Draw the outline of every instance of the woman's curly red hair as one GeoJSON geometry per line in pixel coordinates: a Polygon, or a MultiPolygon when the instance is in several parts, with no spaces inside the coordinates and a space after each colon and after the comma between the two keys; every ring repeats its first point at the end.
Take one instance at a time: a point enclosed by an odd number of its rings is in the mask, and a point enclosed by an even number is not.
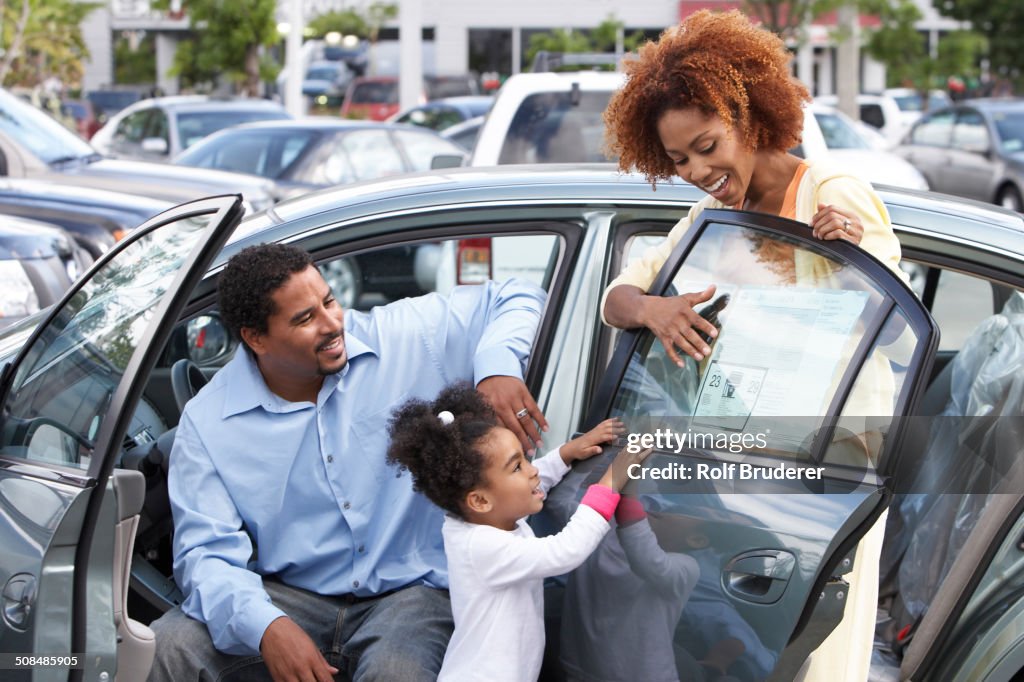
{"type": "Polygon", "coordinates": [[[637,169],[652,183],[675,176],[675,169],[663,147],[657,131],[657,122],[665,111],[695,106],[708,114],[716,114],[731,128],[740,132],[745,147],[751,150],[762,149],[787,150],[800,143],[803,125],[802,105],[810,99],[807,89],[789,73],[791,56],[779,36],[755,26],[737,10],[720,14],[702,10],[689,16],[679,25],[664,31],[657,42],[650,42],[641,47],[637,59],[626,62],[627,81],[623,88],[614,94],[604,114],[607,150],[618,157],[619,168],[626,171],[637,169]]]}

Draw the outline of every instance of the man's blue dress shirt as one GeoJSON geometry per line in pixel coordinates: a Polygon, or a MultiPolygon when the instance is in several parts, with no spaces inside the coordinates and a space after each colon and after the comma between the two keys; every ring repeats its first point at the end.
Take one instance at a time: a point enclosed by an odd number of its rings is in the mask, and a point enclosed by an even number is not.
{"type": "Polygon", "coordinates": [[[185,595],[184,613],[206,623],[216,648],[230,654],[255,655],[267,625],[284,613],[272,604],[262,586],[262,576],[273,576],[286,584],[327,595],[372,596],[416,583],[447,588],[447,572],[441,532],[443,513],[413,489],[410,475],[386,464],[387,424],[393,410],[409,398],[433,399],[444,386],[459,380],[478,382],[493,375],[522,376],[547,297],[541,289],[521,281],[457,287],[448,298],[433,294],[378,307],[368,313],[345,311],[345,340],[349,361],[340,373],[326,377],[315,403],[286,401],[269,391],[250,353],[243,346],[186,407],[178,427],[170,461],[169,490],[174,518],[174,574],[185,595]]]}

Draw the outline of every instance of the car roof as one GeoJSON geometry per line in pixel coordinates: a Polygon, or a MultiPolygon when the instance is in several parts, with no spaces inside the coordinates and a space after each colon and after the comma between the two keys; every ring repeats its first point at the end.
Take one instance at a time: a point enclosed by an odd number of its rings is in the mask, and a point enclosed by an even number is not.
{"type": "MultiPolygon", "coordinates": [[[[237,231],[240,241],[274,239],[350,219],[451,204],[490,204],[508,202],[563,204],[585,202],[597,206],[610,203],[621,205],[632,201],[680,207],[680,216],[685,208],[705,196],[704,192],[680,180],[652,187],[641,175],[620,173],[613,164],[545,164],[451,169],[394,177],[329,188],[291,199],[244,221],[237,231]],[[250,236],[260,230],[259,237],[250,236]]],[[[1013,254],[1024,259],[1024,217],[1006,209],[961,198],[890,188],[879,189],[899,232],[904,224],[928,226],[928,231],[953,240],[968,242],[980,249],[1013,254]]]]}
{"type": "Polygon", "coordinates": [[[183,112],[194,111],[252,110],[258,109],[284,110],[279,103],[269,100],[257,98],[218,98],[201,95],[180,95],[146,99],[132,105],[133,110],[158,106],[164,109],[183,112]]]}
{"type": "Polygon", "coordinates": [[[428,129],[418,126],[361,119],[345,119],[337,118],[312,116],[298,119],[280,119],[256,121],[239,124],[213,134],[224,134],[236,130],[265,129],[308,130],[328,131],[360,129],[386,129],[423,131],[428,129]]]}
{"type": "Polygon", "coordinates": [[[1003,111],[1012,110],[1016,111],[1024,109],[1024,98],[1000,97],[1002,98],[976,98],[964,100],[958,103],[959,106],[968,106],[991,111],[1003,111]]]}

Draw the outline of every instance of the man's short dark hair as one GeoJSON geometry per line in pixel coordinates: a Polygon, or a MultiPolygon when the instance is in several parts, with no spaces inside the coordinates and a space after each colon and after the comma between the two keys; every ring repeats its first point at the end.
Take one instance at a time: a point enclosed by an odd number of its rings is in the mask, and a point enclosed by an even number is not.
{"type": "Polygon", "coordinates": [[[313,264],[311,255],[300,248],[285,244],[272,243],[248,247],[230,258],[219,279],[218,289],[220,311],[225,324],[236,339],[241,339],[240,330],[246,326],[264,334],[268,329],[268,319],[276,310],[271,296],[294,274],[301,272],[313,264]]]}

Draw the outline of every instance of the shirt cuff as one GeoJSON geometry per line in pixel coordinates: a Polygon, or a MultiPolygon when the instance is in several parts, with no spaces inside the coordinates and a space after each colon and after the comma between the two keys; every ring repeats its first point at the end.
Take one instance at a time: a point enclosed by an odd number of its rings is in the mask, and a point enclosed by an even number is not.
{"type": "Polygon", "coordinates": [[[523,375],[522,364],[514,352],[505,347],[494,347],[477,352],[474,357],[474,375],[476,385],[492,376],[510,376],[521,379],[523,375]]]}
{"type": "Polygon", "coordinates": [[[287,617],[286,613],[271,603],[261,601],[250,606],[250,613],[247,613],[244,623],[239,626],[239,639],[252,650],[252,655],[260,655],[260,644],[267,628],[276,619],[283,616],[287,617]]]}
{"type": "Polygon", "coordinates": [[[615,512],[615,517],[617,522],[621,525],[627,525],[635,523],[646,518],[646,513],[643,505],[636,497],[624,497],[620,500],[615,512]]]}
{"type": "Polygon", "coordinates": [[[611,518],[620,499],[620,494],[603,485],[593,484],[588,489],[581,501],[581,504],[588,506],[595,510],[607,521],[611,518]]]}
{"type": "MultiPolygon", "coordinates": [[[[560,451],[562,446],[560,446],[551,450],[544,454],[543,458],[551,458],[553,473],[563,477],[572,467],[564,462],[560,451]]],[[[534,462],[536,465],[536,460],[534,462]]]]}

